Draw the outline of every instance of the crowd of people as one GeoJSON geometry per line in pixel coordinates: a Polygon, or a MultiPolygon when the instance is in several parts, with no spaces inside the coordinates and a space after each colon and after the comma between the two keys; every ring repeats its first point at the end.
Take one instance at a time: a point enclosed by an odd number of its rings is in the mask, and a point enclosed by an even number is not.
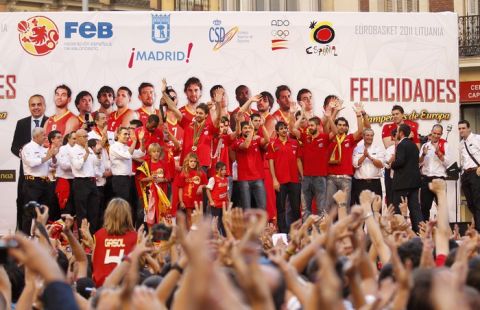
{"type": "Polygon", "coordinates": [[[11,150],[21,161],[17,203],[17,229],[23,232],[4,240],[7,255],[0,277],[0,301],[5,307],[59,309],[193,309],[197,308],[324,309],[425,309],[476,308],[480,303],[477,252],[480,212],[480,136],[471,133],[469,121],[459,121],[462,186],[474,219],[465,236],[450,230],[446,192],[447,168],[453,163],[440,123],[433,126],[427,140],[421,143],[417,123],[405,119],[403,107],[396,105],[392,108],[392,122],[382,127],[382,146],[375,143],[367,112],[361,103],[352,104],[356,117],[356,131],[351,130],[348,120],[341,116],[346,104],[336,95],[327,96],[323,103],[323,115],[316,115],[311,90],[301,89],[293,102],[290,87],[279,85],[273,96],[267,90],[253,96],[246,85],[237,86],[235,93],[239,106],[229,113],[225,89],[220,85],[211,86],[208,103],[200,103],[203,87],[199,78],[191,77],[185,83],[184,92],[188,102],[179,108],[177,92],[163,79],[158,103],[154,84],[144,82],[138,88],[139,110],[130,109],[133,93],[128,87],[103,87],[96,93],[100,109],[93,111],[93,95],[87,91],[80,91],[74,100],[78,115],[67,109],[73,94],[67,85],[56,86],[54,93],[55,116],[45,117],[46,103],[42,94],[31,95],[28,103],[31,115],[18,121],[11,150]],[[434,217],[430,213],[434,200],[436,208],[434,217]],[[271,112],[276,101],[279,110],[271,112]]]}

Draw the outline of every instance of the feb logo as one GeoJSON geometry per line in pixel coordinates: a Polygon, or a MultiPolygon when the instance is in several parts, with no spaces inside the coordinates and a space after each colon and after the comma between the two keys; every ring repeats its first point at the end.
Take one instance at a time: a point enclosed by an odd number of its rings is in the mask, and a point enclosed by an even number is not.
{"type": "Polygon", "coordinates": [[[165,43],[169,41],[170,39],[170,15],[164,15],[152,14],[152,40],[156,43],[165,43]]]}
{"type": "Polygon", "coordinates": [[[35,56],[41,56],[49,54],[57,45],[59,38],[59,33],[56,24],[50,19],[44,16],[37,16],[18,22],[17,29],[19,33],[19,41],[23,49],[28,53],[35,56]]]}

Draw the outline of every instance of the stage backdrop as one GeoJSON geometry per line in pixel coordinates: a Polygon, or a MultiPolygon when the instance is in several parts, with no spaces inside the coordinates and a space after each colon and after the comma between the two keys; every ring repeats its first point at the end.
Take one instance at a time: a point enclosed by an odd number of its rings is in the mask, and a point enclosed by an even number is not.
{"type": "MultiPolygon", "coordinates": [[[[237,106],[233,89],[240,84],[248,85],[254,94],[267,90],[274,93],[276,86],[287,83],[292,90],[292,100],[301,87],[312,90],[316,113],[321,114],[324,97],[333,93],[344,99],[346,108],[340,113],[350,120],[352,129],[356,128],[354,114],[351,107],[354,102],[363,102],[371,116],[376,135],[376,143],[381,143],[380,132],[382,123],[390,121],[389,115],[393,104],[402,104],[409,118],[420,123],[420,133],[427,134],[434,123],[440,122],[446,128],[451,124],[454,129],[448,138],[452,155],[458,157],[458,135],[455,129],[459,111],[458,94],[457,15],[452,13],[429,14],[294,12],[94,12],[82,12],[0,13],[0,139],[3,143],[0,155],[1,183],[0,234],[14,228],[15,216],[16,180],[18,176],[19,160],[9,152],[16,121],[29,115],[27,100],[34,93],[44,94],[47,104],[47,116],[54,113],[53,95],[55,86],[65,83],[73,89],[73,97],[81,90],[88,90],[95,96],[100,86],[109,85],[115,89],[123,85],[133,89],[132,108],[139,107],[137,88],[142,81],[153,82],[158,92],[163,77],[179,92],[180,104],[184,104],[183,84],[191,75],[200,78],[204,86],[202,101],[209,100],[208,89],[215,84],[222,84],[228,92],[230,110],[237,106]]],[[[70,110],[77,112],[72,101],[70,110]]],[[[455,192],[449,191],[451,198],[455,192]]]]}

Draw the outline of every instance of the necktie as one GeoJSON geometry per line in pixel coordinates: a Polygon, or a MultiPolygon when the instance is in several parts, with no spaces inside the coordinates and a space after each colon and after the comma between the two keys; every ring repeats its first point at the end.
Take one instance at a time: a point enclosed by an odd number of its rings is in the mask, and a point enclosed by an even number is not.
{"type": "Polygon", "coordinates": [[[41,121],[37,120],[34,120],[35,124],[35,127],[40,127],[40,123],[39,122],[41,121]]]}

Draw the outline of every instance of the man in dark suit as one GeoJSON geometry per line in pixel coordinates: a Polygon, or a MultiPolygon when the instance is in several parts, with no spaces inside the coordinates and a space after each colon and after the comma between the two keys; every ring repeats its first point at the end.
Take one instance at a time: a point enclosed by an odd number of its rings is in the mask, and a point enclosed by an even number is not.
{"type": "MultiPolygon", "coordinates": [[[[31,134],[34,127],[43,127],[48,117],[45,116],[46,105],[44,97],[41,95],[37,94],[30,97],[28,103],[31,116],[18,120],[16,126],[12,143],[11,150],[12,153],[19,158],[23,146],[31,141],[32,137],[31,134]]],[[[22,199],[22,191],[24,180],[24,175],[22,161],[20,164],[17,192],[17,229],[21,228],[21,221],[24,202],[22,199]]]]}
{"type": "Polygon", "coordinates": [[[402,124],[398,127],[397,134],[397,139],[398,143],[396,147],[395,158],[390,167],[394,170],[393,183],[393,188],[394,192],[393,197],[393,203],[399,212],[398,206],[402,201],[402,197],[408,200],[408,206],[413,231],[418,232],[418,225],[423,219],[419,202],[419,189],[421,185],[421,178],[419,166],[419,152],[418,148],[414,142],[408,138],[411,132],[411,128],[407,124],[402,124]]]}

